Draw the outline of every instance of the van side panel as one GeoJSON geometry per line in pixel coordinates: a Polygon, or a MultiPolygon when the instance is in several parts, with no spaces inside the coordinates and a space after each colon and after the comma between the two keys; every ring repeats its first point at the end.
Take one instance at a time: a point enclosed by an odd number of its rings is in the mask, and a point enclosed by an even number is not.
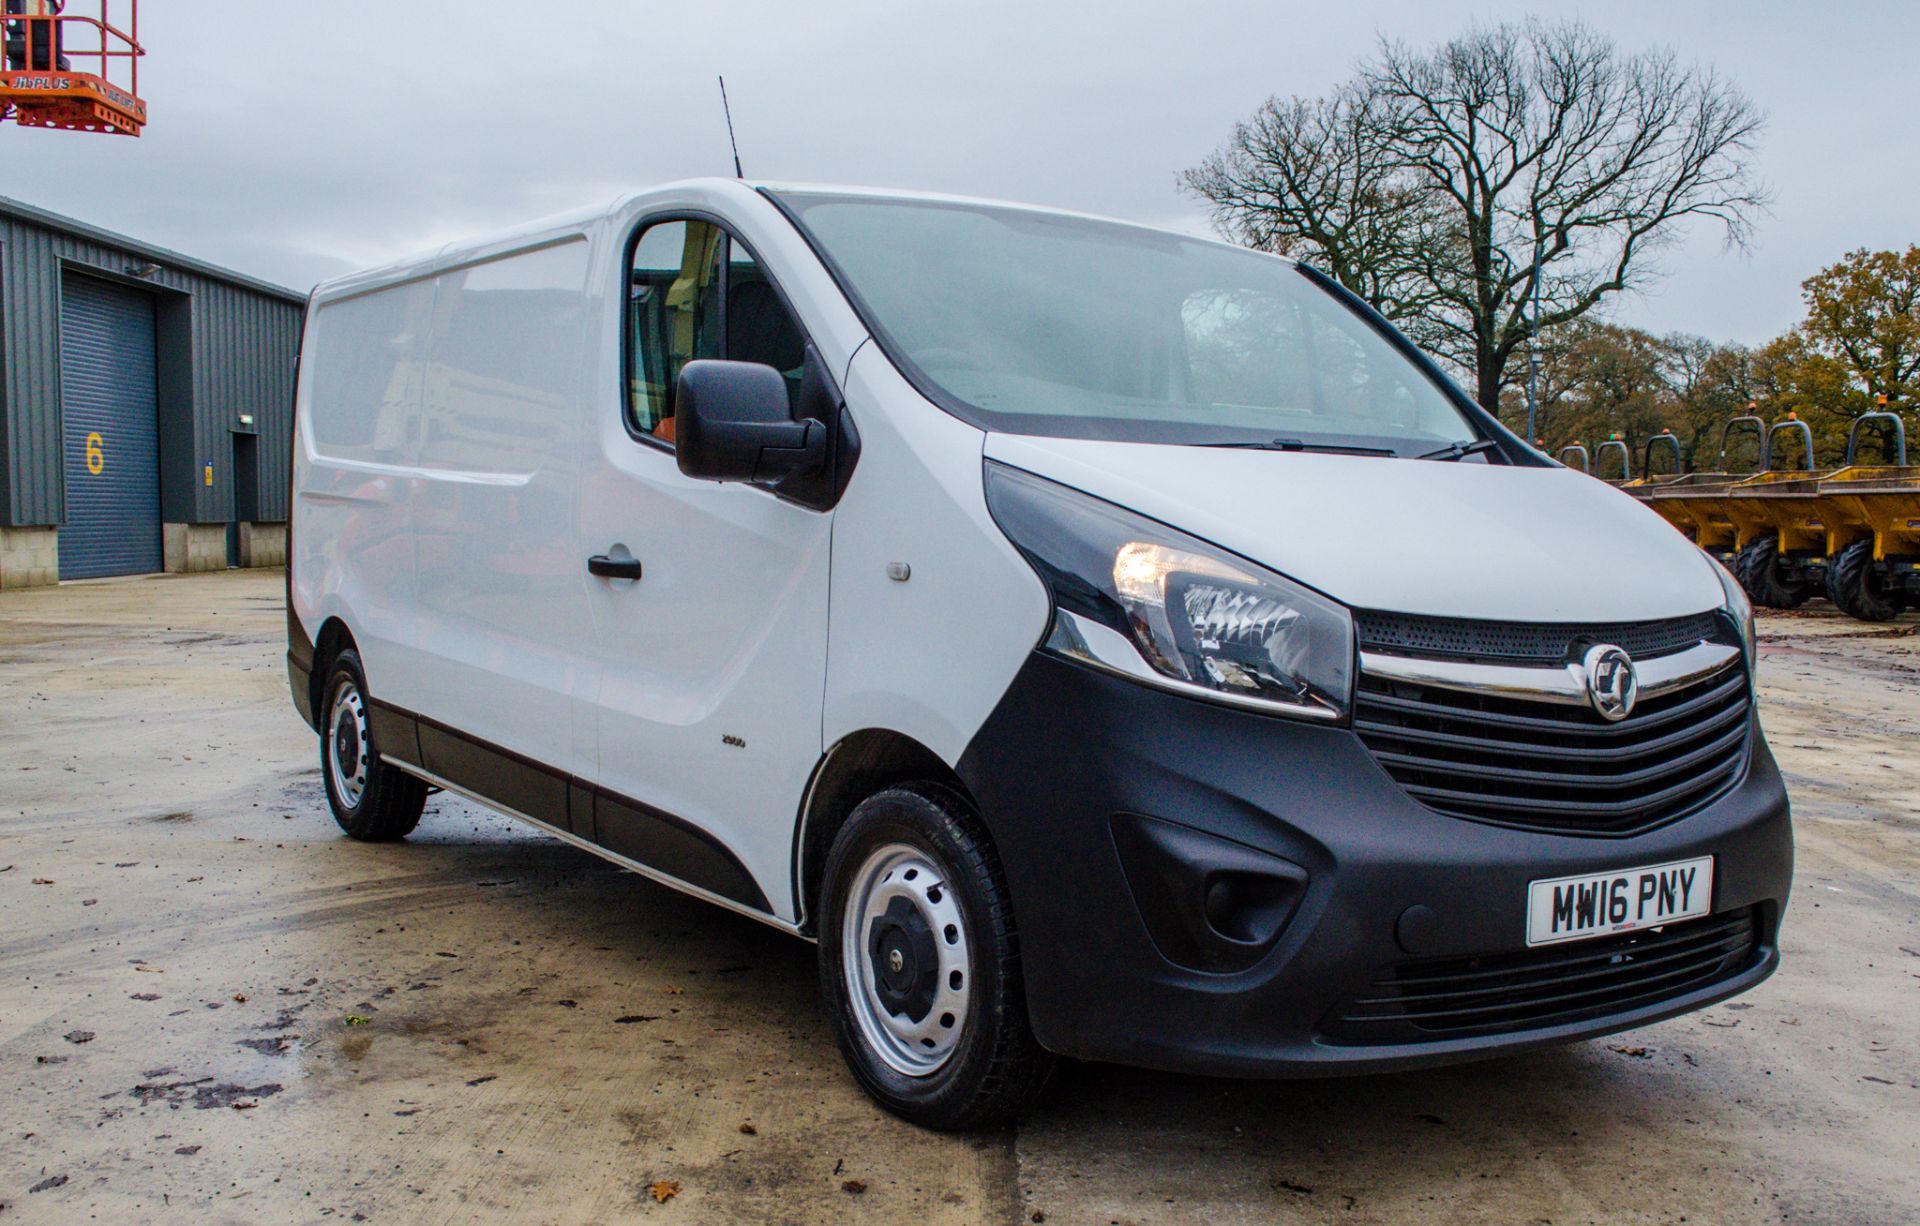
{"type": "Polygon", "coordinates": [[[861,464],[836,514],[833,533],[828,679],[823,730],[828,747],[864,728],[888,729],[911,737],[954,765],[1003,696],[1045,631],[1051,605],[1037,576],[994,524],[984,503],[982,433],[924,401],[872,344],[855,354],[848,373],[846,400],[862,436],[861,464]],[[895,562],[910,568],[905,582],[889,576],[895,562]]]}
{"type": "Polygon", "coordinates": [[[420,426],[421,338],[431,321],[433,286],[417,281],[314,305],[304,343],[294,454],[294,510],[290,552],[292,608],[310,640],[329,617],[341,617],[349,626],[371,677],[401,675],[413,639],[415,564],[410,505],[420,426]]]}
{"type": "MultiPolygon", "coordinates": [[[[831,517],[745,486],[696,480],[680,473],[673,455],[630,436],[614,402],[598,426],[601,451],[582,487],[580,554],[627,551],[644,565],[642,580],[595,580],[589,600],[599,637],[598,784],[607,791],[679,818],[713,836],[738,857],[780,918],[794,918],[790,895],[792,824],[808,779],[820,758],[820,711],[826,670],[831,517]]],[[[609,818],[604,804],[598,811],[600,842],[638,860],[658,844],[642,824],[609,818]]]]}
{"type": "Polygon", "coordinates": [[[368,678],[379,695],[482,739],[566,772],[583,773],[575,727],[596,680],[583,558],[577,545],[576,509],[595,340],[585,292],[589,244],[577,239],[437,275],[421,380],[421,427],[412,511],[417,560],[415,642],[403,675],[368,678]]]}

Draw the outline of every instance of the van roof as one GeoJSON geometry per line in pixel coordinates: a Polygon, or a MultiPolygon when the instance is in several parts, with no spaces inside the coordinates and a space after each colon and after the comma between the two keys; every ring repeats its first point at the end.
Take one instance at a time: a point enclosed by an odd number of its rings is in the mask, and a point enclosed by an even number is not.
{"type": "MultiPolygon", "coordinates": [[[[600,222],[623,213],[652,197],[679,194],[692,187],[720,193],[801,193],[993,207],[1178,233],[1136,221],[1081,211],[987,197],[845,184],[701,177],[673,181],[622,194],[604,204],[576,208],[490,232],[456,240],[374,268],[347,274],[320,284],[314,292],[315,301],[338,298],[447,271],[488,258],[582,234],[600,222]]],[[[1198,242],[1220,242],[1205,235],[1181,234],[1198,242]]]]}

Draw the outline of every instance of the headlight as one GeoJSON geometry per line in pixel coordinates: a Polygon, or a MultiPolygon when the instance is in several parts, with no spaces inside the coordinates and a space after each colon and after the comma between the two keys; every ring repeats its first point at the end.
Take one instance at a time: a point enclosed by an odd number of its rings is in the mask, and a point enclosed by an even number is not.
{"type": "Polygon", "coordinates": [[[987,504],[997,523],[1037,570],[1052,596],[1056,614],[1044,646],[1053,652],[1177,692],[1296,717],[1336,720],[1348,714],[1353,668],[1353,624],[1346,608],[1274,572],[1146,518],[1024,472],[989,462],[986,475],[987,504]]]}
{"type": "Polygon", "coordinates": [[[1746,655],[1750,676],[1757,666],[1757,640],[1753,610],[1750,599],[1740,581],[1717,559],[1703,550],[1703,554],[1708,560],[1721,583],[1725,599],[1723,609],[1738,628],[1746,655]]]}

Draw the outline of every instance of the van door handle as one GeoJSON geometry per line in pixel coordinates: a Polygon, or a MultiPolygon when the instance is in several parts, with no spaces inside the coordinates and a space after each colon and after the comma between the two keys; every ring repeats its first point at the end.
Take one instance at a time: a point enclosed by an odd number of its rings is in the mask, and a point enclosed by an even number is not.
{"type": "Polygon", "coordinates": [[[611,579],[638,580],[642,578],[643,569],[641,561],[636,558],[616,558],[605,554],[592,556],[588,559],[587,568],[591,574],[599,577],[611,579]]]}

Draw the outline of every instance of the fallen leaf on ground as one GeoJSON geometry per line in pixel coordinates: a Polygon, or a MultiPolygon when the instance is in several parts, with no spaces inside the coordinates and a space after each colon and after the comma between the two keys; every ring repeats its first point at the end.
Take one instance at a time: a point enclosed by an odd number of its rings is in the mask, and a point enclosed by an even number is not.
{"type": "Polygon", "coordinates": [[[237,993],[233,995],[232,1000],[236,1003],[246,1004],[248,1000],[247,995],[237,993]]]}
{"type": "Polygon", "coordinates": [[[850,1179],[842,1182],[842,1190],[851,1195],[862,1195],[867,1189],[867,1185],[864,1181],[856,1179],[850,1179]]]}
{"type": "Polygon", "coordinates": [[[133,968],[138,972],[151,973],[165,973],[161,968],[145,965],[137,965],[133,968]]]}
{"type": "Polygon", "coordinates": [[[83,1044],[93,1041],[96,1036],[94,1032],[81,1029],[76,1029],[67,1033],[63,1036],[67,1042],[78,1044],[83,1044]]]}
{"type": "Polygon", "coordinates": [[[345,1016],[344,1021],[347,1026],[363,1026],[369,1024],[371,1020],[369,1017],[357,1014],[349,1014],[345,1016]]]}
{"type": "Polygon", "coordinates": [[[741,1134],[750,1136],[757,1135],[757,1129],[752,1123],[741,1123],[738,1130],[741,1134]]]}
{"type": "Polygon", "coordinates": [[[1634,1058],[1650,1058],[1652,1053],[1645,1046],[1627,1046],[1611,1045],[1609,1049],[1613,1052],[1634,1058]]]}
{"type": "Polygon", "coordinates": [[[681,1184],[675,1180],[659,1180],[652,1183],[648,1190],[656,1203],[664,1203],[678,1195],[681,1190],[681,1184]]]}
{"type": "Polygon", "coordinates": [[[43,878],[32,878],[32,884],[37,885],[49,885],[54,884],[53,879],[43,878]]]}

